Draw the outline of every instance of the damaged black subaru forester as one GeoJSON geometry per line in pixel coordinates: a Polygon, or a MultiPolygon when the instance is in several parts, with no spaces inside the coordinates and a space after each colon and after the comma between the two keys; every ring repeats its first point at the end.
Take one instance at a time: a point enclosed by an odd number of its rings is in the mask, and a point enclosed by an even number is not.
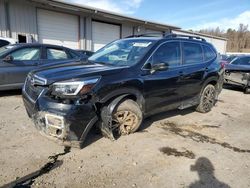
{"type": "Polygon", "coordinates": [[[91,56],[85,64],[61,66],[55,67],[48,67],[31,72],[27,77],[23,90],[23,99],[29,117],[33,119],[35,126],[45,135],[56,140],[65,145],[81,147],[89,131],[94,125],[98,125],[102,133],[109,138],[114,139],[122,135],[126,135],[135,132],[140,126],[144,118],[153,114],[173,109],[182,109],[194,106],[197,111],[204,113],[209,112],[214,105],[222,88],[224,70],[220,63],[216,50],[212,45],[201,38],[181,35],[170,34],[163,37],[152,37],[144,35],[133,36],[112,42],[101,49],[91,56]]]}

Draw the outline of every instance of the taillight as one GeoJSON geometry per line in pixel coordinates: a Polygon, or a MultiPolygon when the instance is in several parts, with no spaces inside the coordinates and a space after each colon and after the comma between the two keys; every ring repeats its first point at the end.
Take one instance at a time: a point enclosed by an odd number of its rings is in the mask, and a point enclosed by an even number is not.
{"type": "Polygon", "coordinates": [[[223,68],[224,69],[227,63],[228,65],[228,62],[226,61],[221,61],[220,64],[221,64],[221,68],[223,68]]]}

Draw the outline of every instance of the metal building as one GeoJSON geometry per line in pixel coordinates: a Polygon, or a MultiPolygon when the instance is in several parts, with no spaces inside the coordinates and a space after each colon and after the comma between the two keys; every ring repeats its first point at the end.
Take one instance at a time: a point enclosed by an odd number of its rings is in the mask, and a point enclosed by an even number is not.
{"type": "MultiPolygon", "coordinates": [[[[9,37],[17,39],[21,42],[37,42],[61,45],[75,49],[82,49],[95,51],[111,41],[131,35],[152,32],[162,34],[163,32],[168,33],[180,29],[179,27],[135,18],[90,7],[66,2],[61,0],[0,0],[0,36],[5,37],[9,37]]],[[[219,38],[217,43],[221,42],[219,38]]],[[[217,42],[213,40],[212,42],[217,42]]]]}

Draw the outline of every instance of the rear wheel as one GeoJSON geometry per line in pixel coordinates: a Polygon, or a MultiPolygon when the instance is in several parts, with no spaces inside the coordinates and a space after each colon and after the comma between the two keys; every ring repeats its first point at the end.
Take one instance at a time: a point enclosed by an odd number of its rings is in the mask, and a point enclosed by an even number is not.
{"type": "Polygon", "coordinates": [[[202,113],[206,113],[210,111],[211,111],[211,110],[215,103],[216,97],[216,91],[214,86],[210,84],[208,84],[203,90],[200,97],[200,102],[197,108],[196,109],[197,111],[202,113]]]}
{"type": "Polygon", "coordinates": [[[117,126],[117,134],[120,135],[127,135],[131,133],[134,133],[140,126],[141,125],[143,116],[140,108],[136,102],[130,99],[129,99],[120,103],[118,107],[116,109],[113,114],[113,124],[116,128],[117,126]]]}

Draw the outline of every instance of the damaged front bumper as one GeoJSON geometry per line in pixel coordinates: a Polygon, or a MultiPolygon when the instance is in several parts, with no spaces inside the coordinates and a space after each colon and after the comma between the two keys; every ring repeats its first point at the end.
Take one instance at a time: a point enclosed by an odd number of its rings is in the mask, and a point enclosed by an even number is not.
{"type": "Polygon", "coordinates": [[[95,110],[93,106],[90,102],[78,105],[74,104],[64,104],[50,98],[43,93],[47,92],[42,91],[38,98],[34,102],[29,96],[23,89],[23,99],[25,107],[29,117],[33,119],[35,126],[41,133],[49,138],[54,140],[61,144],[76,147],[80,147],[84,141],[89,131],[98,119],[95,110]]]}

